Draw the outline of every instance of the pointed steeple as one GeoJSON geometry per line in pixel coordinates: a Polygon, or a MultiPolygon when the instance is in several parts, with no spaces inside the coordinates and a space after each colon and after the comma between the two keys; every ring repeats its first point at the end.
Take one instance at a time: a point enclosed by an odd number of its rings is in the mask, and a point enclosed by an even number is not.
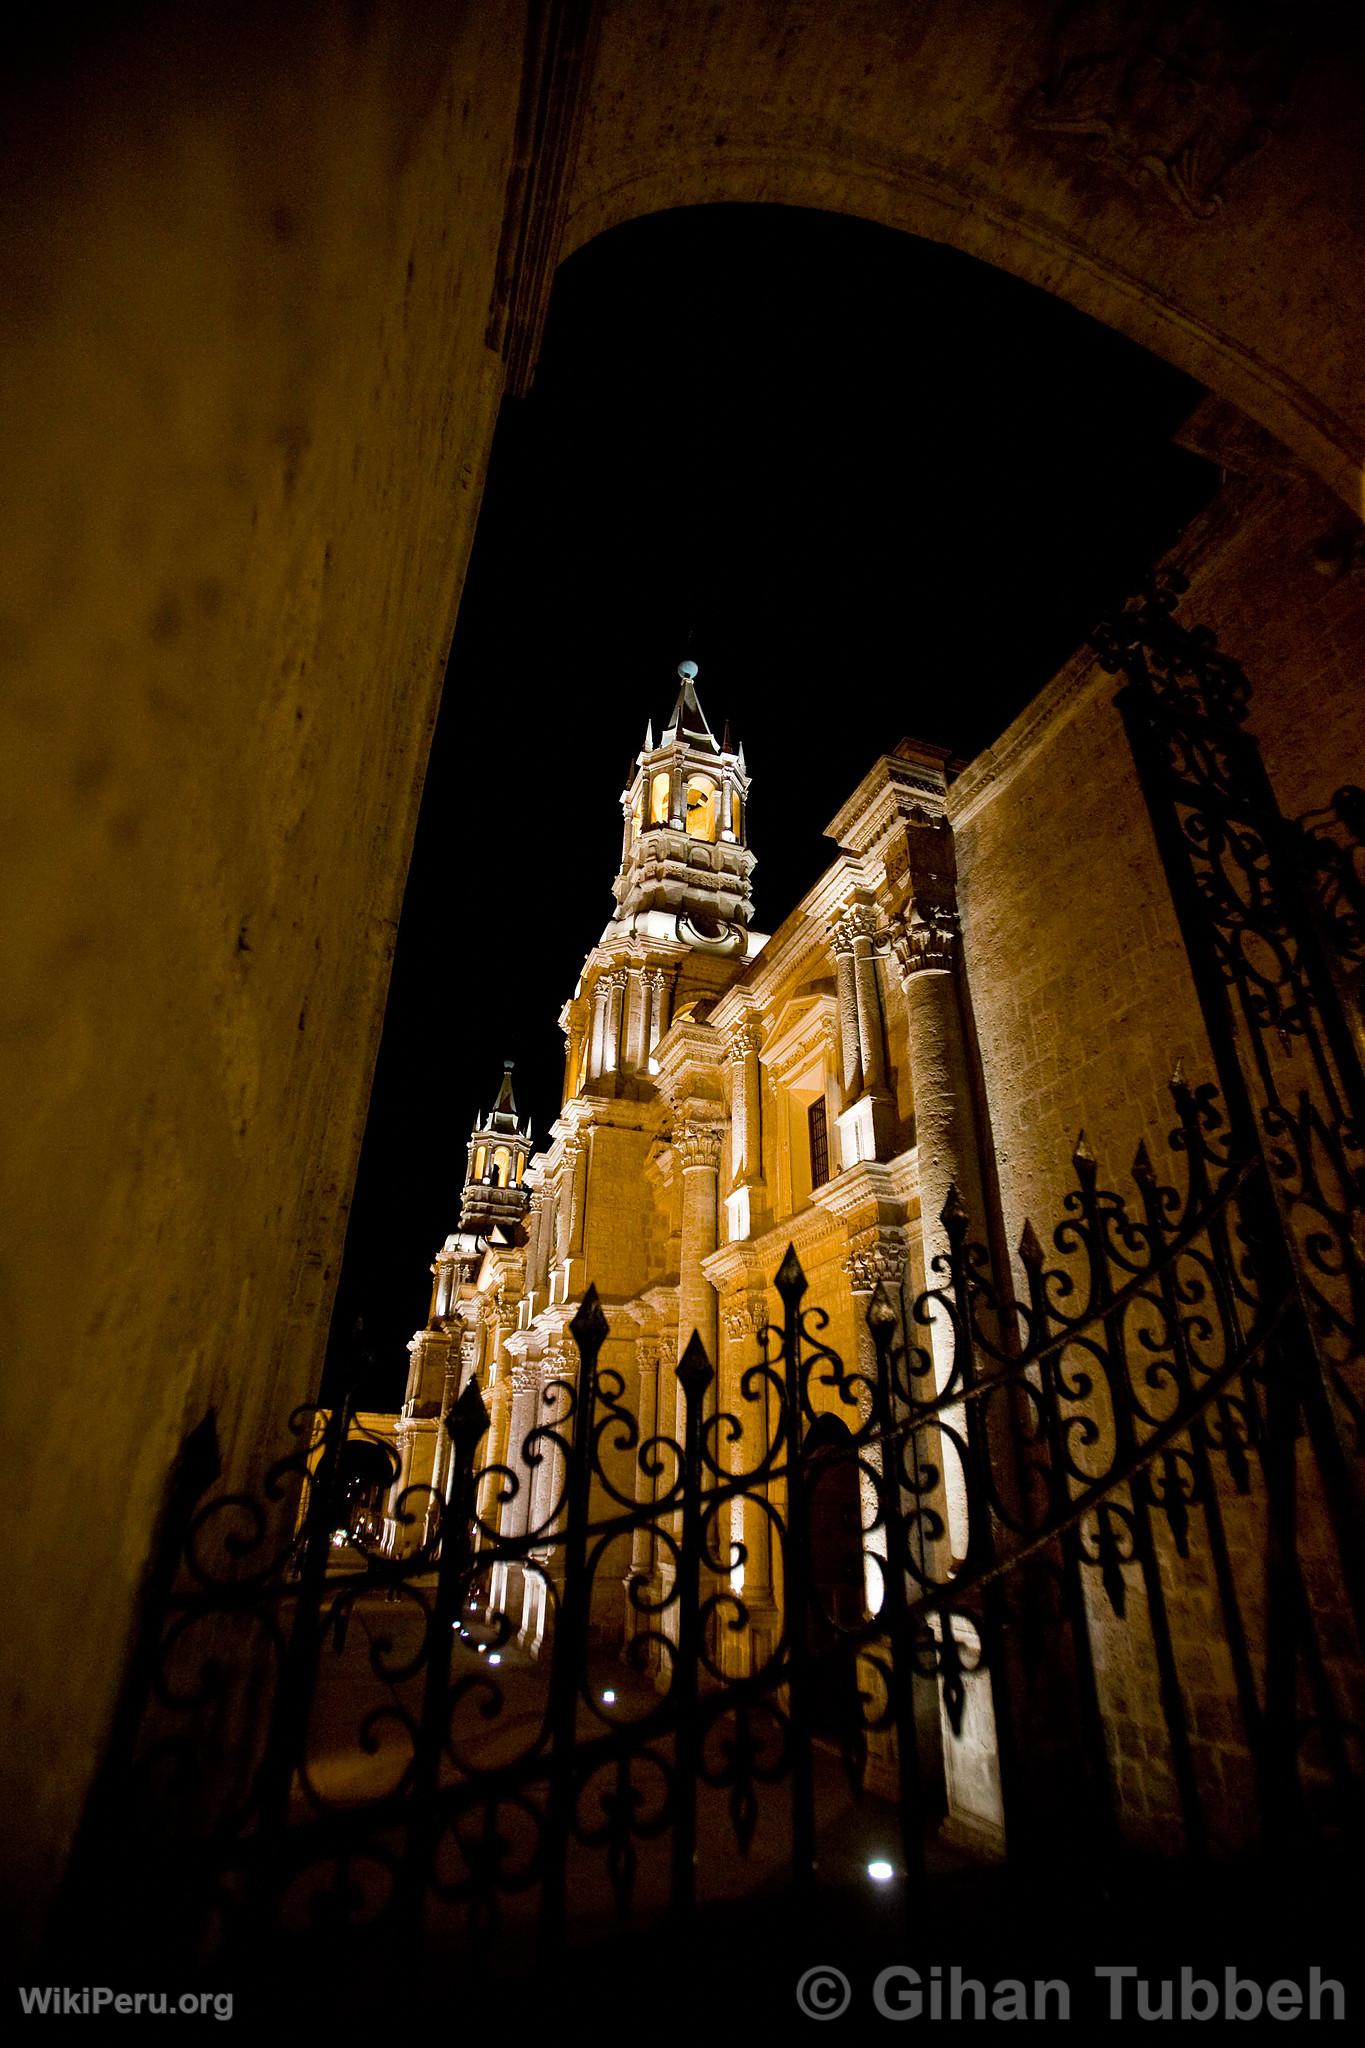
{"type": "Polygon", "coordinates": [[[700,705],[696,689],[698,666],[694,661],[685,660],[677,667],[680,687],[673,711],[663,734],[662,745],[670,745],[679,740],[719,753],[721,749],[710,729],[700,705]]]}
{"type": "Polygon", "coordinates": [[[513,1061],[505,1060],[500,1088],[492,1111],[477,1119],[469,1141],[466,1179],[461,1202],[460,1228],[464,1232],[487,1237],[496,1224],[514,1232],[525,1211],[528,1196],[523,1177],[531,1150],[530,1124],[520,1128],[512,1086],[513,1061]]]}
{"type": "Polygon", "coordinates": [[[490,1121],[491,1127],[499,1129],[517,1129],[517,1114],[511,1078],[515,1062],[509,1059],[503,1062],[503,1076],[490,1121]]]}

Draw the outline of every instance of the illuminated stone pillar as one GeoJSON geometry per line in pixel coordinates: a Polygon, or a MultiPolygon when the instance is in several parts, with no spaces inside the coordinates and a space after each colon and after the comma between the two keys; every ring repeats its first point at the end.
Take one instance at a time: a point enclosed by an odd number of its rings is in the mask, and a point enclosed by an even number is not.
{"type": "Polygon", "coordinates": [[[585,1143],[581,1135],[575,1133],[564,1141],[564,1183],[567,1195],[566,1244],[566,1257],[571,1260],[582,1256],[586,1189],[585,1143]]]}
{"type": "MultiPolygon", "coordinates": [[[[544,1532],[536,1539],[533,1554],[539,1567],[525,1572],[521,1638],[534,1653],[540,1651],[551,1614],[545,1581],[563,1582],[563,1547],[548,1540],[562,1525],[565,1464],[561,1447],[547,1440],[539,1444],[540,1461],[533,1473],[529,1529],[544,1532]]],[[[547,1352],[538,1369],[539,1390],[536,1427],[548,1426],[565,1436],[566,1396],[553,1388],[554,1381],[574,1381],[577,1355],[573,1346],[562,1340],[547,1352]]]]}
{"type": "Polygon", "coordinates": [[[736,1028],[729,1041],[728,1049],[732,1072],[732,1166],[736,1185],[747,1185],[762,1178],[761,1119],[761,1094],[759,1056],[762,1029],[752,1013],[736,1028]]]}
{"type": "Polygon", "coordinates": [[[517,1494],[504,1511],[504,1533],[514,1540],[525,1535],[530,1524],[531,1497],[533,1473],[526,1463],[526,1439],[538,1422],[537,1406],[542,1378],[537,1367],[518,1362],[511,1371],[512,1394],[508,1462],[516,1473],[519,1482],[517,1494]]]}
{"type": "Polygon", "coordinates": [[[713,1364],[717,1361],[718,1299],[715,1288],[702,1270],[702,1263],[716,1248],[718,1237],[718,1180],[721,1143],[720,1124],[689,1119],[676,1128],[673,1140],[682,1170],[681,1239],[680,1246],[678,1356],[679,1362],[695,1329],[713,1364]]]}
{"type": "MultiPolygon", "coordinates": [[[[633,1531],[629,1575],[626,1588],[625,1629],[628,1638],[651,1627],[650,1617],[639,1612],[631,1600],[632,1581],[652,1596],[657,1592],[656,1545],[653,1525],[642,1523],[633,1531]]],[[[636,1414],[641,1444],[657,1432],[659,1369],[662,1347],[659,1335],[639,1337],[636,1346],[638,1385],[636,1414]]],[[[654,1501],[658,1479],[641,1468],[637,1458],[635,1469],[635,1498],[640,1507],[647,1508],[654,1501]]]]}
{"type": "Polygon", "coordinates": [[[628,976],[626,969],[616,969],[608,977],[608,989],[606,1019],[604,1029],[602,1071],[616,1073],[621,1067],[623,1012],[628,976]]]}
{"type": "Polygon", "coordinates": [[[664,976],[662,968],[646,972],[645,979],[648,1004],[648,1016],[646,1036],[646,1058],[644,1064],[648,1065],[662,1032],[664,976]]]}
{"type": "MultiPolygon", "coordinates": [[[[874,1226],[854,1233],[844,1265],[852,1296],[858,1375],[870,1387],[877,1383],[877,1353],[866,1317],[877,1286],[882,1283],[898,1306],[906,1262],[906,1232],[898,1227],[874,1226]]],[[[865,1454],[867,1469],[860,1473],[863,1527],[871,1531],[866,1544],[865,1599],[869,1614],[878,1611],[884,1596],[881,1565],[886,1556],[885,1530],[871,1528],[877,1509],[876,1485],[872,1474],[881,1471],[880,1450],[874,1444],[865,1454]]],[[[860,1420],[866,1417],[866,1405],[860,1407],[860,1420]]]]}
{"type": "MultiPolygon", "coordinates": [[[[948,1287],[947,1266],[935,1271],[934,1259],[948,1255],[949,1241],[941,1216],[953,1187],[967,1209],[972,1237],[984,1243],[987,1233],[971,1075],[955,975],[955,960],[959,939],[956,912],[940,903],[929,916],[913,906],[892,927],[906,1005],[908,1049],[913,1084],[924,1269],[928,1287],[948,1287]]],[[[967,1523],[965,1484],[959,1470],[944,1474],[950,1536],[954,1557],[966,1555],[967,1523]]],[[[952,1365],[953,1340],[947,1316],[936,1314],[929,1330],[938,1387],[945,1385],[952,1365]]]]}
{"type": "Polygon", "coordinates": [[[874,946],[877,930],[875,911],[860,905],[849,913],[848,920],[852,933],[853,963],[858,1031],[864,1089],[870,1093],[884,1089],[887,1079],[884,1025],[874,946]]]}
{"type": "Polygon", "coordinates": [[[604,1069],[608,1005],[610,992],[609,977],[600,974],[592,990],[592,1014],[587,1079],[596,1079],[604,1069]]]}
{"type": "MultiPolygon", "coordinates": [[[[733,1504],[730,1538],[743,1552],[743,1564],[732,1573],[732,1585],[746,1609],[747,1627],[744,1636],[722,1644],[728,1672],[738,1676],[759,1668],[771,1654],[779,1634],[773,1570],[774,1525],[767,1509],[771,1489],[760,1481],[733,1504]]],[[[723,1345],[720,1399],[725,1411],[736,1416],[740,1426],[739,1440],[730,1446],[730,1469],[737,1475],[759,1469],[770,1445],[772,1395],[764,1382],[752,1390],[755,1397],[745,1401],[739,1389],[746,1369],[758,1360],[768,1321],[767,1299],[762,1287],[726,1295],[722,1305],[723,1345]]]]}
{"type": "Polygon", "coordinates": [[[566,1067],[562,1102],[568,1102],[577,1092],[582,1055],[584,1030],[582,1017],[575,1007],[570,1009],[567,1031],[566,1067]]]}
{"type": "Polygon", "coordinates": [[[831,941],[836,963],[840,1065],[841,1108],[846,1109],[858,1098],[862,1088],[862,1065],[860,1055],[858,999],[855,970],[853,933],[849,919],[842,916],[831,928],[831,941]]]}

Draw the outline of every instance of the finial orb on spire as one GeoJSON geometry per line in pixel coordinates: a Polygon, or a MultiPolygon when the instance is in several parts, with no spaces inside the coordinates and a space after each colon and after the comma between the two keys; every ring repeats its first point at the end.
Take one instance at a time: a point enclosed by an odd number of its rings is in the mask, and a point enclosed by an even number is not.
{"type": "Polygon", "coordinates": [[[694,660],[684,660],[678,666],[677,674],[685,681],[695,680],[699,672],[698,665],[694,660]]]}

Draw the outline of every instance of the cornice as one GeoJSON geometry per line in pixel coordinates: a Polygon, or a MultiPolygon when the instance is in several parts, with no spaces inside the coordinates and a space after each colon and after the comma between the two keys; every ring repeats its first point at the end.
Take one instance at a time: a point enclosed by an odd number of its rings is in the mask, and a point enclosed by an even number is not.
{"type": "Polygon", "coordinates": [[[905,739],[895,753],[883,756],[877,761],[827,827],[825,835],[862,857],[880,850],[903,818],[920,809],[941,815],[944,804],[947,765],[951,751],[905,739]]]}

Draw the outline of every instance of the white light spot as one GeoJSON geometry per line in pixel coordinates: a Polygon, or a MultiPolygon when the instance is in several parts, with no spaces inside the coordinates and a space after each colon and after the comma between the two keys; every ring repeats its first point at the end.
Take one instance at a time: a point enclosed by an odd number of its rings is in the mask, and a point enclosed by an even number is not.
{"type": "Polygon", "coordinates": [[[500,1653],[490,1653],[488,1661],[490,1665],[499,1665],[501,1661],[500,1653]]]}
{"type": "Polygon", "coordinates": [[[894,1878],[895,1872],[894,1867],[889,1861],[878,1859],[869,1863],[867,1867],[867,1874],[874,1882],[881,1883],[889,1882],[894,1878]]]}
{"type": "Polygon", "coordinates": [[[480,1643],[476,1646],[478,1654],[486,1654],[487,1645],[483,1643],[480,1643]]]}
{"type": "Polygon", "coordinates": [[[615,1704],[617,1696],[615,1690],[606,1690],[601,1694],[602,1703],[610,1706],[615,1704]]]}

